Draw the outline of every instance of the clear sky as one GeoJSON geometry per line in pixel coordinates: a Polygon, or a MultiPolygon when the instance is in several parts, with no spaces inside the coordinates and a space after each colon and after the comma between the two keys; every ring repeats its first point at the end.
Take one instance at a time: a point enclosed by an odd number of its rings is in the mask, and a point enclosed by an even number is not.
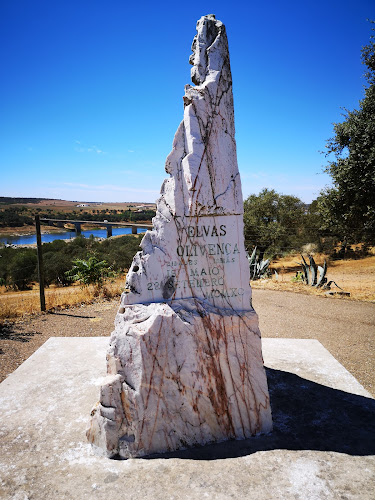
{"type": "Polygon", "coordinates": [[[309,203],[331,179],[323,173],[325,141],[332,136],[332,123],[342,120],[342,108],[355,109],[363,95],[364,68],[360,60],[360,48],[369,41],[372,26],[365,19],[375,19],[375,0],[330,0],[206,1],[192,2],[104,0],[0,0],[0,21],[1,74],[0,83],[0,196],[47,197],[81,201],[155,201],[165,176],[164,162],[171,149],[174,134],[183,115],[184,84],[191,83],[188,59],[197,19],[211,12],[226,25],[231,58],[238,157],[244,197],[268,187],[284,194],[294,194],[309,203]]]}

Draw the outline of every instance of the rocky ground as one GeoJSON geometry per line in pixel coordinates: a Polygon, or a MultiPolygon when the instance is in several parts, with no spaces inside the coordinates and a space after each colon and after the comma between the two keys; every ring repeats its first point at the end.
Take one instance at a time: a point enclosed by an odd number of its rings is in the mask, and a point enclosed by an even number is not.
{"type": "MultiPolygon", "coordinates": [[[[375,335],[375,304],[369,303],[304,295],[290,292],[257,289],[253,291],[253,303],[260,319],[261,332],[264,337],[285,338],[309,338],[319,340],[344,367],[351,372],[366,389],[375,395],[375,373],[374,369],[375,335]]],[[[10,323],[2,327],[0,333],[0,381],[12,372],[50,337],[87,336],[109,336],[113,328],[113,324],[119,300],[100,302],[50,314],[44,314],[14,323],[10,323]]]]}

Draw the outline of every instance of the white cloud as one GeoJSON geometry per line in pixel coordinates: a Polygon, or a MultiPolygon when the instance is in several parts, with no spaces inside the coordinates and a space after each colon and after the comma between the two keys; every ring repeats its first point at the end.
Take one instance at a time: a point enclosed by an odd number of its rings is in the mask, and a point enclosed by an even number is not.
{"type": "Polygon", "coordinates": [[[95,153],[100,155],[101,154],[106,154],[106,152],[105,152],[96,146],[94,145],[88,146],[90,147],[82,146],[80,141],[76,140],[75,143],[80,146],[73,149],[77,152],[82,153],[95,153]]]}

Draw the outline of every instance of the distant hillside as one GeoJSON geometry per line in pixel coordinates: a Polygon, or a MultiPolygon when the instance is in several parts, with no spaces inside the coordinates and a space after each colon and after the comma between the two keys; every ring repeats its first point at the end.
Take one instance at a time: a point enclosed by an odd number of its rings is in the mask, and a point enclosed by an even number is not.
{"type": "Polygon", "coordinates": [[[28,198],[8,197],[0,197],[0,205],[21,204],[35,204],[41,202],[39,201],[48,200],[50,199],[46,198],[28,198]]]}

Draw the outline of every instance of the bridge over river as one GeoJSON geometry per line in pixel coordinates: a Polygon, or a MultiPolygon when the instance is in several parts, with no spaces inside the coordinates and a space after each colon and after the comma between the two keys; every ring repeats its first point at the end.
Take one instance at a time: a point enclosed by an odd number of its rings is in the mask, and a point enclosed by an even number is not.
{"type": "Polygon", "coordinates": [[[109,222],[105,220],[103,221],[93,221],[73,220],[57,219],[41,218],[39,223],[47,223],[51,226],[63,227],[67,223],[74,225],[75,229],[77,235],[81,234],[81,226],[84,224],[95,225],[101,227],[106,227],[107,233],[107,237],[112,237],[112,230],[113,226],[118,227],[130,227],[132,230],[132,234],[137,234],[138,228],[152,229],[153,228],[152,224],[136,224],[124,222],[109,222]]]}

